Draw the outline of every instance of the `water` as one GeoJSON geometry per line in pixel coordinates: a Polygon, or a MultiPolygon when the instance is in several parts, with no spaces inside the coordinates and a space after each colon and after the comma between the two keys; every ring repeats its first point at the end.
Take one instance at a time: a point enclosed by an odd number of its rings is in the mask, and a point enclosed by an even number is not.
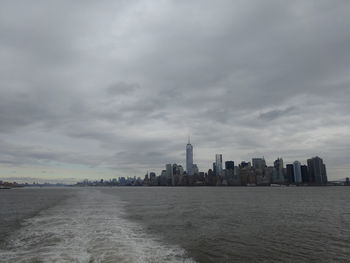
{"type": "Polygon", "coordinates": [[[349,262],[350,254],[350,188],[342,187],[265,187],[221,187],[173,188],[122,187],[118,188],[67,188],[45,189],[13,189],[0,191],[0,262],[258,262],[349,262]]]}

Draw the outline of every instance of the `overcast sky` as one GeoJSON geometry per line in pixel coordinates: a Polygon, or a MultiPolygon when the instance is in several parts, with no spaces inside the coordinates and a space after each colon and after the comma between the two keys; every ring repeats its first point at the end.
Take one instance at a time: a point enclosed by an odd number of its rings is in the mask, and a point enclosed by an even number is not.
{"type": "Polygon", "coordinates": [[[349,176],[350,139],[350,0],[271,1],[243,1],[135,0],[27,1],[1,0],[0,9],[0,177],[17,179],[23,177],[69,180],[89,178],[112,178],[122,176],[143,176],[147,170],[159,173],[166,163],[178,163],[185,166],[185,146],[189,134],[194,148],[194,161],[203,172],[211,167],[216,153],[223,153],[223,159],[238,162],[264,156],[270,166],[277,157],[283,157],[285,163],[298,160],[305,164],[307,158],[318,155],[325,160],[330,180],[349,176]]]}

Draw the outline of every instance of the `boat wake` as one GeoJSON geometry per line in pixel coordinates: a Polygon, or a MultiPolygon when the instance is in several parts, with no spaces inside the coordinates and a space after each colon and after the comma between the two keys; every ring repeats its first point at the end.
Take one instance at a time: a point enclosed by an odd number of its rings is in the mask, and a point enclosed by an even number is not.
{"type": "Polygon", "coordinates": [[[5,248],[0,251],[0,262],[94,262],[193,262],[182,248],[165,243],[158,237],[146,233],[142,226],[125,218],[123,208],[125,204],[112,195],[105,194],[97,189],[77,189],[75,196],[69,199],[64,203],[48,209],[25,221],[22,227],[15,232],[10,237],[5,248]]]}

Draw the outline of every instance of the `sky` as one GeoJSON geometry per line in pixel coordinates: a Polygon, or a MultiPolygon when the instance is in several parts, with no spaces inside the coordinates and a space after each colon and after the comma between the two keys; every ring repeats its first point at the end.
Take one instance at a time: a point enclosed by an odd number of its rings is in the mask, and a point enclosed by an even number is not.
{"type": "Polygon", "coordinates": [[[217,153],[223,153],[223,160],[234,160],[236,164],[254,157],[264,157],[270,166],[277,157],[283,157],[285,163],[297,160],[304,164],[309,157],[320,156],[326,164],[329,180],[349,176],[350,137],[350,0],[298,0],[292,1],[212,0],[88,0],[30,1],[2,0],[0,8],[0,178],[19,180],[38,178],[48,181],[73,181],[85,179],[116,178],[122,176],[142,176],[148,171],[155,171],[158,175],[168,162],[185,165],[185,149],[189,134],[194,148],[194,161],[202,172],[211,167],[217,153]]]}

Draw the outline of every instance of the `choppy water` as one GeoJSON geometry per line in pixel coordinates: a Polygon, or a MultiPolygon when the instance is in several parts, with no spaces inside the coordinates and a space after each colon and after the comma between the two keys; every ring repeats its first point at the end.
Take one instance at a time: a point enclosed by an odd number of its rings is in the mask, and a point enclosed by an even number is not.
{"type": "Polygon", "coordinates": [[[0,195],[0,262],[349,262],[350,254],[350,188],[340,187],[248,188],[218,188],[214,187],[180,188],[143,187],[135,188],[83,188],[23,189],[1,190],[0,195]]]}

